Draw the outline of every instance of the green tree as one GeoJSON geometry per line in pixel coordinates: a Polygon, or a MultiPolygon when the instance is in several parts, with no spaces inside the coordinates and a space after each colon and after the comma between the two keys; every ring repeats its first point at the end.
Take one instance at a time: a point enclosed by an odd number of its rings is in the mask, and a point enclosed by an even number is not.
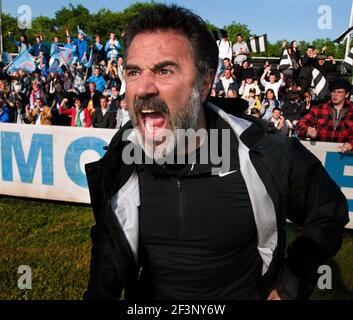
{"type": "Polygon", "coordinates": [[[230,42],[231,40],[234,44],[236,41],[236,35],[240,32],[243,36],[245,40],[249,38],[250,34],[250,30],[248,26],[244,24],[238,23],[234,21],[229,25],[225,26],[224,27],[223,29],[227,31],[229,36],[230,42]]]}

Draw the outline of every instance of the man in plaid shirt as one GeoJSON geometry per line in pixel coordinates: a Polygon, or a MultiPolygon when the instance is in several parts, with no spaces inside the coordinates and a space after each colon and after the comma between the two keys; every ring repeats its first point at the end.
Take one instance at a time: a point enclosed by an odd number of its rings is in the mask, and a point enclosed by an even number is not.
{"type": "Polygon", "coordinates": [[[313,107],[310,112],[300,119],[297,128],[298,137],[308,137],[319,141],[334,142],[341,142],[344,144],[339,147],[341,153],[352,150],[353,146],[353,106],[348,99],[350,95],[351,86],[347,79],[335,79],[330,85],[331,99],[330,101],[323,105],[313,107]]]}

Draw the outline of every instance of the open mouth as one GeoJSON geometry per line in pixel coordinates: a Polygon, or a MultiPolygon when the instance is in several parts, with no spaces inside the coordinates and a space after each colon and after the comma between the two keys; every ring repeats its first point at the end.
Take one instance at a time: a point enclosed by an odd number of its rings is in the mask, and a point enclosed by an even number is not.
{"type": "Polygon", "coordinates": [[[140,111],[140,123],[142,130],[146,136],[151,138],[155,136],[160,130],[166,127],[167,121],[164,115],[160,112],[156,111],[152,109],[145,109],[140,111]]]}

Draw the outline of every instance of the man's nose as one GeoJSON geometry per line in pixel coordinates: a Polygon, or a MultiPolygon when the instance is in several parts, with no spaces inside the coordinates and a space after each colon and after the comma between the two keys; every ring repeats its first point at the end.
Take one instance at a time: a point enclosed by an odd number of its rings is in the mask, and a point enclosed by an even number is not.
{"type": "Polygon", "coordinates": [[[138,97],[143,97],[151,95],[155,95],[159,92],[158,91],[156,83],[156,79],[154,73],[150,72],[146,72],[141,74],[138,80],[137,93],[136,93],[138,97]]]}

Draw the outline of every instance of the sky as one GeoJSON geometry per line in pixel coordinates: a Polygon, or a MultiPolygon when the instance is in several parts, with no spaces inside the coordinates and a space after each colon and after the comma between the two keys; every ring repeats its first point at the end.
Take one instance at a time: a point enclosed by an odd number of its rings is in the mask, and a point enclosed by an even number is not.
{"type": "MultiPolygon", "coordinates": [[[[192,10],[203,18],[221,28],[235,21],[247,25],[253,34],[259,35],[267,33],[270,43],[281,39],[311,41],[318,38],[329,38],[334,39],[348,28],[350,19],[352,0],[239,0],[170,0],[164,0],[165,3],[175,3],[192,10]]],[[[96,0],[17,0],[3,0],[3,11],[15,17],[19,17],[18,8],[22,5],[27,5],[31,7],[33,17],[42,16],[54,17],[55,12],[63,6],[67,7],[70,2],[74,5],[81,4],[93,12],[105,8],[115,11],[120,11],[137,1],[125,0],[106,0],[102,1],[96,0]]],[[[148,2],[143,0],[139,2],[148,2]]]]}

